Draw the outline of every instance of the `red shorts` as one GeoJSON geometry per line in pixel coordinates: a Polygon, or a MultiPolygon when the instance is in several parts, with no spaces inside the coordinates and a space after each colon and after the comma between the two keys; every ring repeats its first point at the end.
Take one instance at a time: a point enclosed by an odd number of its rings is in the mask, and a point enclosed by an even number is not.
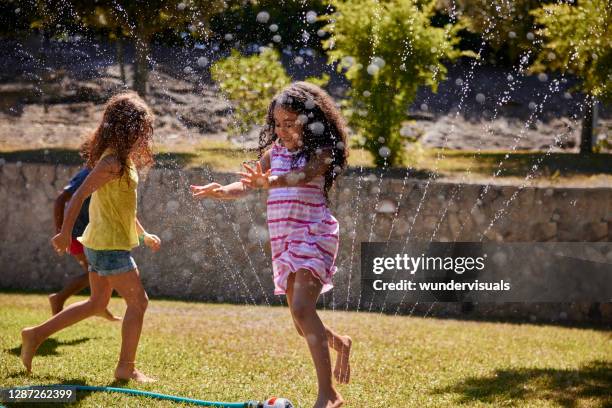
{"type": "Polygon", "coordinates": [[[69,250],[70,254],[74,256],[85,254],[84,253],[83,245],[75,238],[72,238],[71,243],[69,250]]]}

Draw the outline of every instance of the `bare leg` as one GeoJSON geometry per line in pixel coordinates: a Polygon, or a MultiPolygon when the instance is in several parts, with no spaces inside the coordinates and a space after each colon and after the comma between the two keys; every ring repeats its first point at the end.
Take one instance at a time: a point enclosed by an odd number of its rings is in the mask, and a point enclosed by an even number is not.
{"type": "Polygon", "coordinates": [[[321,283],[308,271],[300,270],[295,273],[295,278],[287,283],[291,287],[292,297],[290,307],[293,318],[299,327],[306,340],[316,369],[318,384],[318,397],[313,408],[337,408],[343,405],[344,401],[333,385],[331,364],[326,330],[316,311],[316,302],[322,287],[321,283]]]}
{"type": "Polygon", "coordinates": [[[31,363],[37,349],[41,343],[53,334],[86,318],[98,313],[104,310],[108,304],[112,291],[107,279],[93,272],[89,274],[91,290],[91,296],[86,300],[72,304],[40,325],[33,327],[23,329],[21,333],[22,337],[21,357],[22,361],[28,372],[31,372],[31,363]]]}
{"type": "Polygon", "coordinates": [[[68,280],[66,284],[59,292],[48,295],[52,313],[54,315],[60,312],[63,308],[65,301],[71,296],[76,294],[86,288],[89,284],[89,280],[87,262],[86,258],[84,254],[77,255],[73,255],[80,265],[83,270],[83,274],[81,274],[68,280]]]}
{"type": "MultiPolygon", "coordinates": [[[[89,286],[89,280],[88,263],[84,254],[80,254],[76,255],[73,255],[83,270],[83,274],[77,276],[70,279],[63,289],[48,296],[53,316],[63,310],[65,301],[70,297],[78,293],[89,286]]],[[[120,321],[121,318],[114,315],[106,308],[97,315],[111,321],[120,321]]]]}
{"type": "MultiPolygon", "coordinates": [[[[337,382],[344,384],[350,382],[350,353],[352,345],[352,339],[346,335],[339,335],[326,325],[324,325],[328,342],[328,346],[337,352],[335,367],[333,374],[337,382]]],[[[291,310],[293,300],[293,294],[295,274],[291,274],[288,279],[287,290],[287,300],[291,310]]],[[[298,324],[292,316],[296,330],[300,336],[304,336],[301,329],[298,324]]]]}
{"type": "Polygon", "coordinates": [[[122,328],[122,343],[119,361],[115,371],[115,378],[121,380],[127,380],[131,379],[141,382],[151,382],[156,380],[147,376],[136,369],[135,364],[136,354],[143,324],[144,314],[148,304],[148,297],[141,283],[138,270],[134,270],[114,276],[109,276],[110,285],[123,297],[127,305],[127,309],[124,316],[122,328]]]}

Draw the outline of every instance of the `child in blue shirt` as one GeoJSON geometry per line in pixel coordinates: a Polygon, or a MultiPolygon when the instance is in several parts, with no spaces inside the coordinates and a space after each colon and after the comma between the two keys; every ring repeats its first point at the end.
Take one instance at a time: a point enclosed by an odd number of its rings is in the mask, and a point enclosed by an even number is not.
{"type": "MultiPolygon", "coordinates": [[[[82,235],[89,221],[89,203],[90,199],[88,196],[81,209],[72,231],[72,239],[69,251],[72,256],[77,260],[83,269],[83,273],[71,278],[67,283],[59,292],[48,295],[52,313],[54,315],[60,312],[63,308],[65,301],[71,296],[79,292],[89,286],[89,280],[88,263],[81,243],[76,238],[82,235]]],[[[84,181],[88,175],[90,171],[86,166],[76,174],[64,188],[55,201],[54,208],[54,218],[56,234],[60,231],[63,221],[65,208],[72,196],[84,181]]],[[[121,321],[107,309],[100,316],[112,321],[121,321]]]]}

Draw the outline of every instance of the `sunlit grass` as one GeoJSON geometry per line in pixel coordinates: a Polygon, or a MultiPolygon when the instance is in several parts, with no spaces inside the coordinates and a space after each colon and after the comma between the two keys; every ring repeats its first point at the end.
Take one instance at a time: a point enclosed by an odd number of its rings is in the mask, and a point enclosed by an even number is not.
{"type": "MultiPolygon", "coordinates": [[[[350,407],[405,407],[512,406],[548,407],[563,406],[604,407],[612,403],[612,342],[609,332],[574,328],[399,317],[357,312],[327,311],[321,313],[324,321],[341,333],[351,334],[354,343],[352,383],[338,387],[350,407]]],[[[201,399],[224,401],[242,401],[276,395],[287,397],[300,407],[310,407],[315,398],[315,376],[305,342],[296,334],[287,308],[279,307],[194,303],[152,299],[146,317],[137,363],[147,373],[158,378],[158,383],[145,385],[130,383],[123,386],[201,399]]],[[[33,363],[34,375],[25,376],[18,357],[20,342],[19,332],[22,327],[39,323],[49,316],[46,295],[0,293],[0,386],[65,383],[70,384],[111,385],[120,342],[120,325],[95,318],[84,321],[54,336],[43,345],[33,363]]],[[[171,407],[179,404],[104,393],[80,394],[76,406],[89,407],[114,406],[139,406],[171,407]]],[[[122,299],[112,298],[111,308],[116,314],[124,311],[122,299]]]]}
{"type": "MultiPolygon", "coordinates": [[[[612,182],[612,154],[603,154],[581,155],[573,153],[552,153],[516,151],[477,151],[422,148],[418,147],[408,147],[405,165],[423,174],[430,174],[453,180],[484,182],[494,179],[511,181],[517,183],[528,177],[538,181],[562,184],[567,181],[579,185],[588,185],[596,179],[598,184],[605,184],[606,180],[612,182]]],[[[160,167],[177,168],[209,167],[213,170],[233,172],[241,170],[242,163],[258,159],[256,149],[246,149],[227,141],[206,141],[198,145],[186,147],[156,146],[156,165],[160,167]]],[[[83,162],[76,150],[67,148],[20,150],[0,150],[0,158],[8,162],[60,163],[77,165],[83,162]]],[[[348,163],[350,167],[356,168],[360,167],[371,168],[373,162],[371,154],[366,150],[356,147],[350,147],[348,163]]]]}

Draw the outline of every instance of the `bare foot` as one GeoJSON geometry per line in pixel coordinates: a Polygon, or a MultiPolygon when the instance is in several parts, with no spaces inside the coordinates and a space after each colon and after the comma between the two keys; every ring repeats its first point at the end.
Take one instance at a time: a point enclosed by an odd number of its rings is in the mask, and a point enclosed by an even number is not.
{"type": "Polygon", "coordinates": [[[26,328],[21,331],[22,342],[20,358],[28,373],[31,373],[31,366],[32,360],[41,342],[35,335],[34,329],[30,328],[26,328]]]}
{"type": "Polygon", "coordinates": [[[335,366],[334,371],[334,376],[337,382],[343,384],[347,384],[350,380],[350,353],[352,345],[352,339],[348,336],[342,336],[342,345],[336,349],[337,353],[337,357],[335,366]]]}
{"type": "Polygon", "coordinates": [[[147,376],[135,368],[134,363],[123,364],[118,365],[115,371],[115,378],[118,380],[134,380],[143,383],[147,383],[156,382],[157,380],[151,377],[147,376]]]}
{"type": "Polygon", "coordinates": [[[122,320],[122,318],[114,315],[107,309],[104,310],[104,311],[97,314],[97,316],[104,318],[109,321],[113,321],[113,322],[122,320]]]}
{"type": "Polygon", "coordinates": [[[61,311],[62,311],[63,307],[63,302],[61,302],[59,298],[58,300],[58,295],[59,294],[55,293],[54,294],[50,294],[48,297],[49,302],[51,307],[52,315],[55,315],[61,311]]]}
{"type": "Polygon", "coordinates": [[[313,408],[337,408],[341,407],[344,403],[342,396],[338,392],[334,390],[333,394],[329,396],[321,395],[320,394],[313,408]]]}

